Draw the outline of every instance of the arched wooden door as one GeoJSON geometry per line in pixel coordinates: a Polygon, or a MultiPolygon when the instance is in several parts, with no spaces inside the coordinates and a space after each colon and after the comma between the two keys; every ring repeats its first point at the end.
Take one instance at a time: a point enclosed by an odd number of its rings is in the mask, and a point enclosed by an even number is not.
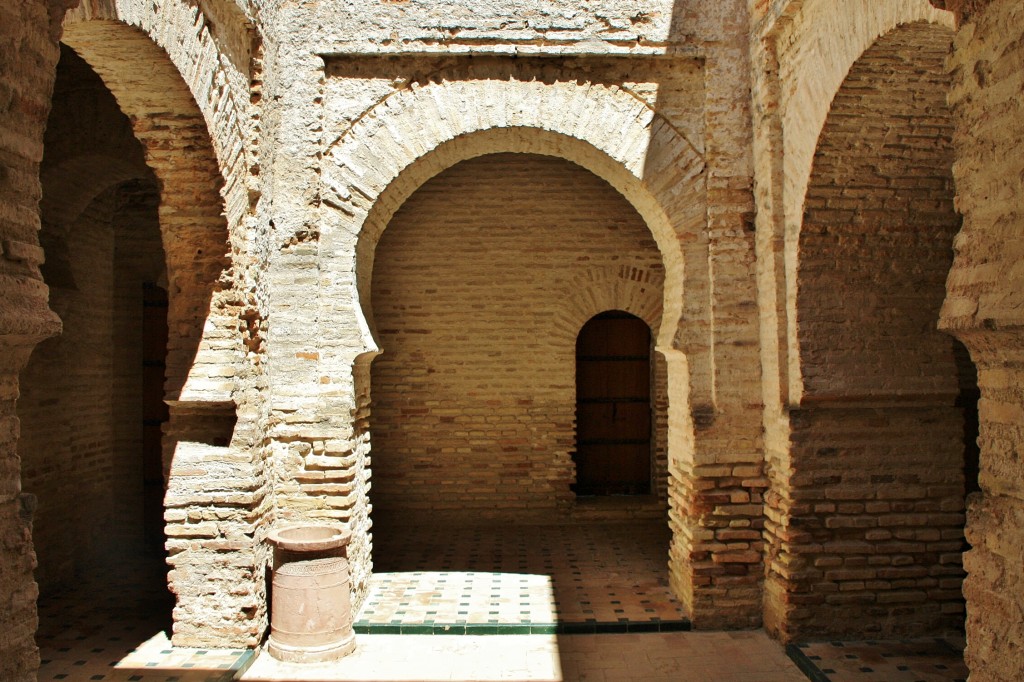
{"type": "Polygon", "coordinates": [[[582,495],[649,494],[651,487],[651,434],[650,379],[651,332],[645,321],[623,311],[609,311],[591,318],[580,331],[576,343],[577,432],[575,493],[582,495]]]}

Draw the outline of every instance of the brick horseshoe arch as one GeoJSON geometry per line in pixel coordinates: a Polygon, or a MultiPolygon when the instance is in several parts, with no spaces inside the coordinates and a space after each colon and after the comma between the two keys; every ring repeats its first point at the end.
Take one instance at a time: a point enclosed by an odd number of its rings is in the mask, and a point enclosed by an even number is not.
{"type": "MultiPolygon", "coordinates": [[[[177,0],[161,3],[143,3],[126,0],[82,0],[81,4],[65,15],[62,41],[79,51],[102,76],[126,112],[138,113],[153,104],[150,89],[138,85],[164,77],[165,66],[173,65],[181,82],[175,83],[170,92],[152,89],[156,93],[197,111],[204,119],[223,180],[222,192],[229,224],[239,224],[248,209],[247,184],[253,181],[247,177],[246,168],[252,165],[249,126],[250,47],[238,45],[251,40],[248,23],[238,9],[217,13],[231,18],[215,28],[212,21],[197,4],[177,0]],[[147,65],[147,71],[139,74],[120,72],[111,66],[127,53],[133,60],[147,65]],[[190,107],[182,100],[183,84],[193,100],[190,107]],[[132,40],[125,27],[137,29],[137,40],[132,40]],[[144,35],[152,45],[143,47],[138,40],[144,35]]],[[[234,6],[221,0],[214,5],[234,6]]]]}
{"type": "MultiPolygon", "coordinates": [[[[237,6],[219,0],[201,5],[181,0],[145,4],[126,0],[87,0],[66,14],[62,41],[81,56],[103,81],[129,119],[160,190],[159,221],[168,274],[170,338],[168,342],[165,396],[171,407],[171,418],[164,428],[164,461],[170,588],[177,596],[173,642],[180,646],[250,646],[258,642],[265,625],[262,535],[248,536],[232,522],[196,535],[187,528],[190,508],[234,510],[232,482],[259,478],[261,462],[255,457],[242,462],[232,446],[204,445],[211,418],[233,424],[241,389],[233,378],[239,374],[232,364],[245,356],[238,331],[241,308],[254,306],[245,281],[255,279],[256,261],[244,236],[255,221],[256,182],[249,96],[254,32],[237,6]],[[234,536],[247,538],[240,552],[246,559],[228,558],[216,548],[234,536]],[[198,481],[189,473],[197,460],[210,463],[207,481],[198,481]],[[216,601],[212,618],[210,593],[229,596],[216,601]],[[197,489],[224,490],[215,494],[197,494],[197,489]],[[176,538],[190,536],[188,544],[176,538]]],[[[260,507],[265,490],[250,496],[253,510],[260,507]]],[[[252,423],[238,427],[224,440],[253,429],[252,423]]]]}
{"type": "Polygon", "coordinates": [[[922,22],[953,30],[953,13],[935,9],[925,0],[855,0],[838,4],[821,0],[793,0],[762,41],[772,50],[771,61],[777,63],[777,78],[788,87],[781,89],[776,123],[782,132],[782,141],[776,153],[780,155],[781,196],[772,200],[779,214],[772,224],[776,239],[784,243],[784,258],[777,261],[775,276],[780,283],[780,300],[785,300],[784,340],[782,376],[787,377],[789,402],[798,405],[803,393],[796,322],[798,252],[804,205],[811,176],[815,151],[834,99],[854,64],[880,38],[904,25],[922,22]],[[800,26],[796,39],[789,36],[791,26],[800,26]]]}
{"type": "MultiPolygon", "coordinates": [[[[601,177],[626,197],[646,221],[662,254],[665,270],[664,315],[656,335],[659,348],[680,351],[690,359],[689,390],[693,404],[712,404],[711,338],[687,330],[705,325],[680,324],[710,320],[704,160],[694,146],[651,109],[621,89],[590,84],[505,81],[476,81],[424,85],[396,93],[368,113],[326,149],[322,189],[321,254],[336,254],[321,267],[339,274],[320,286],[340,290],[320,292],[322,305],[349,295],[354,284],[363,316],[363,352],[377,351],[372,335],[369,284],[373,249],[393,213],[427,179],[458,162],[487,153],[512,151],[561,157],[574,162],[601,177]],[[448,104],[456,101],[469,104],[459,109],[448,104]]],[[[321,338],[330,337],[330,328],[320,328],[321,338]]],[[[325,309],[319,319],[332,319],[325,309]]]]}
{"type": "MultiPolygon", "coordinates": [[[[406,199],[428,179],[463,160],[490,153],[519,151],[568,159],[605,180],[630,202],[649,226],[666,267],[659,327],[654,327],[657,349],[667,358],[674,424],[689,425],[688,409],[713,405],[710,291],[704,160],[693,145],[646,105],[619,88],[589,84],[483,80],[428,84],[396,92],[372,109],[325,148],[322,168],[318,337],[320,376],[353,376],[357,424],[351,448],[367,455],[369,434],[365,430],[369,396],[369,359],[379,350],[373,336],[369,286],[374,249],[390,219],[406,199]],[[344,330],[361,329],[360,337],[344,336],[344,330]],[[339,307],[338,301],[354,301],[349,310],[339,307]]],[[[349,399],[338,395],[332,383],[322,383],[319,408],[328,421],[349,399]]],[[[369,536],[353,539],[354,554],[368,556],[369,536]]],[[[683,449],[693,445],[692,433],[669,438],[683,449]]],[[[370,565],[353,577],[356,586],[365,584],[370,565]]],[[[346,473],[364,482],[369,471],[346,473]]],[[[358,496],[367,495],[366,483],[360,483],[358,496]]]]}

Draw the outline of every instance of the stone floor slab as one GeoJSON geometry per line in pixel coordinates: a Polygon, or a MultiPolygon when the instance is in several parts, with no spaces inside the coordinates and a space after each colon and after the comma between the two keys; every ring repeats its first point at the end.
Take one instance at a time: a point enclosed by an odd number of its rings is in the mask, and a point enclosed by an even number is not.
{"type": "Polygon", "coordinates": [[[298,665],[278,662],[263,652],[240,679],[250,682],[340,682],[461,680],[479,682],[518,680],[525,682],[562,682],[589,680],[633,682],[665,680],[685,682],[802,682],[806,679],[784,653],[782,647],[761,632],[725,633],[683,633],[604,635],[438,637],[427,635],[359,635],[356,653],[333,664],[298,665]]]}

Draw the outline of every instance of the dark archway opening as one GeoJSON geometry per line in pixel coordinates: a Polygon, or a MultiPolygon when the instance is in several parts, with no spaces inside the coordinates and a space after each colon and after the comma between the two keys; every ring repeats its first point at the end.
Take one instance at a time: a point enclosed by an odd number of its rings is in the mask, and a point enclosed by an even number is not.
{"type": "Polygon", "coordinates": [[[576,341],[576,448],[573,457],[576,467],[576,481],[573,488],[577,495],[645,495],[651,493],[651,453],[652,431],[651,394],[651,332],[644,320],[623,311],[608,311],[591,318],[582,328],[576,341]]]}
{"type": "MultiPolygon", "coordinates": [[[[968,350],[961,342],[953,340],[953,353],[956,366],[959,390],[956,400],[956,407],[963,411],[963,475],[965,503],[964,508],[968,506],[968,498],[981,490],[979,479],[980,469],[980,447],[978,441],[980,431],[979,410],[980,390],[978,384],[977,368],[973,363],[968,350]]],[[[964,551],[968,551],[971,546],[964,537],[964,551]]]]}
{"type": "Polygon", "coordinates": [[[142,452],[142,464],[144,539],[147,553],[162,556],[166,538],[164,520],[164,503],[165,486],[162,461],[162,428],[169,418],[169,411],[164,399],[164,386],[166,375],[166,360],[169,332],[167,319],[168,305],[168,294],[166,289],[152,282],[144,282],[142,319],[143,369],[142,401],[143,419],[142,452]]]}
{"type": "MultiPolygon", "coordinates": [[[[164,482],[160,465],[161,428],[167,417],[164,402],[165,365],[168,343],[166,266],[159,219],[160,187],[129,119],[96,71],[73,50],[62,44],[40,171],[42,189],[40,242],[47,258],[41,273],[50,290],[50,306],[62,318],[62,334],[39,345],[21,376],[22,396],[17,409],[23,428],[18,450],[22,458],[24,489],[39,499],[32,532],[38,560],[36,579],[40,587],[38,644],[43,652],[42,676],[54,675],[47,667],[55,650],[75,649],[113,631],[131,648],[161,631],[170,632],[173,598],[168,590],[163,519],[164,482]]],[[[111,649],[112,659],[125,654],[111,649]]]]}

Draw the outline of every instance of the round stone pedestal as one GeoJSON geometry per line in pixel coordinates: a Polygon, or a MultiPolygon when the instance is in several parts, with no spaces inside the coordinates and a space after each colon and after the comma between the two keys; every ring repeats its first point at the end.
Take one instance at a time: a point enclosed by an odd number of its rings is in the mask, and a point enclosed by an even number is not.
{"type": "Polygon", "coordinates": [[[271,632],[268,642],[268,653],[279,660],[298,663],[331,661],[342,658],[355,649],[350,593],[349,565],[343,553],[350,537],[348,531],[330,526],[303,525],[277,529],[269,533],[269,540],[275,547],[271,608],[271,632]]]}

